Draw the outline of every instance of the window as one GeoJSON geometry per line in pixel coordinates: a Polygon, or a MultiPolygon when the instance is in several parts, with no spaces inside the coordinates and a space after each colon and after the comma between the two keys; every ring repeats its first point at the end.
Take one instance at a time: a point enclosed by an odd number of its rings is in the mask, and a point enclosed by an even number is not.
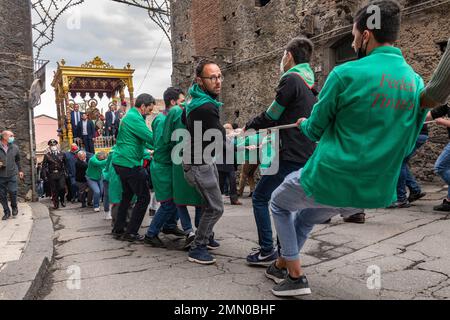
{"type": "Polygon", "coordinates": [[[350,35],[346,36],[335,43],[332,47],[332,48],[334,52],[334,65],[336,66],[344,63],[349,61],[356,60],[357,56],[353,48],[352,47],[353,37],[350,33],[350,35]]]}
{"type": "Polygon", "coordinates": [[[255,6],[258,7],[263,7],[267,5],[269,2],[270,4],[270,0],[256,0],[255,6]]]}

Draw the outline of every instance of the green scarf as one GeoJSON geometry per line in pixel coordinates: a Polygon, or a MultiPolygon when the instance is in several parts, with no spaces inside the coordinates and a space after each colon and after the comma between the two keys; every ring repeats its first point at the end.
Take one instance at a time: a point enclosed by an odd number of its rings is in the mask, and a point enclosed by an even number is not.
{"type": "Polygon", "coordinates": [[[314,73],[309,64],[310,63],[302,63],[304,64],[299,64],[289,70],[282,75],[282,77],[283,77],[291,73],[295,73],[299,75],[304,81],[307,86],[311,89],[314,85],[315,82],[315,78],[314,73]]]}
{"type": "Polygon", "coordinates": [[[209,95],[202,90],[198,85],[199,84],[195,84],[189,89],[188,94],[186,98],[186,112],[187,116],[194,110],[199,107],[207,103],[212,103],[215,107],[219,108],[224,104],[220,102],[219,102],[209,95]]]}

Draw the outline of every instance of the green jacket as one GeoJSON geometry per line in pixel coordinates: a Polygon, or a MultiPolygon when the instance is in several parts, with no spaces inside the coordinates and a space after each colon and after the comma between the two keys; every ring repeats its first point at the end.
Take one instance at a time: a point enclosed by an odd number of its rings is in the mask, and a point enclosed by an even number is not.
{"type": "Polygon", "coordinates": [[[109,174],[110,168],[111,167],[112,167],[112,161],[113,150],[111,150],[108,155],[108,157],[106,160],[106,164],[102,172],[103,180],[105,181],[109,181],[110,173],[109,174]]]}
{"type": "Polygon", "coordinates": [[[153,145],[154,149],[153,158],[150,169],[153,186],[157,201],[162,202],[170,200],[173,198],[172,185],[172,172],[171,149],[172,148],[171,143],[166,143],[163,138],[163,134],[167,113],[166,111],[159,113],[152,123],[152,129],[154,136],[154,141],[153,145]]]}
{"type": "Polygon", "coordinates": [[[105,167],[107,163],[107,160],[99,160],[96,153],[89,161],[88,164],[88,168],[86,172],[86,175],[89,179],[99,181],[102,179],[102,172],[105,167]]]}
{"type": "MultiPolygon", "coordinates": [[[[200,206],[204,204],[203,198],[195,188],[187,183],[184,176],[184,171],[182,165],[173,163],[172,166],[172,181],[173,197],[175,204],[179,205],[196,206],[200,206]]],[[[180,106],[174,106],[169,112],[165,121],[163,133],[163,142],[172,146],[172,150],[177,144],[182,143],[181,138],[176,141],[172,141],[172,135],[175,130],[180,129],[187,129],[181,121],[183,110],[180,106]]],[[[182,155],[180,154],[180,160],[182,155]]]]}
{"type": "Polygon", "coordinates": [[[128,111],[126,115],[121,121],[115,149],[115,156],[113,160],[113,164],[129,168],[140,166],[143,156],[145,147],[152,144],[153,140],[153,133],[149,130],[143,117],[136,108],[133,108],[128,111]]]}
{"type": "Polygon", "coordinates": [[[384,46],[374,50],[365,58],[336,67],[330,74],[321,92],[318,103],[314,107],[310,118],[301,124],[301,131],[313,141],[320,141],[315,152],[303,169],[301,175],[301,183],[307,195],[314,197],[318,203],[338,207],[373,208],[384,208],[396,200],[396,187],[402,162],[412,150],[421,129],[427,113],[424,109],[420,109],[419,96],[424,86],[423,81],[405,61],[399,48],[384,46]]]}

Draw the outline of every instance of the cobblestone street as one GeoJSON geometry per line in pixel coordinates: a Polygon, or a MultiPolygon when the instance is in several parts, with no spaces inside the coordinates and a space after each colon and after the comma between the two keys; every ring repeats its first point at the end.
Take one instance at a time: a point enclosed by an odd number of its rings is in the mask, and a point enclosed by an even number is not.
{"type": "MultiPolygon", "coordinates": [[[[264,276],[264,269],[246,266],[245,258],[252,248],[257,247],[256,231],[250,199],[245,198],[243,207],[226,206],[225,215],[217,225],[216,235],[222,246],[215,253],[218,264],[205,267],[188,262],[186,253],[175,248],[182,244],[175,241],[172,250],[156,249],[141,245],[130,244],[111,239],[109,223],[90,209],[79,209],[76,204],[52,213],[56,233],[55,244],[55,257],[50,276],[40,298],[45,299],[250,299],[275,299],[270,290],[274,284],[264,276]],[[73,271],[79,267],[81,274],[81,286],[77,290],[73,285],[73,271]]],[[[344,224],[339,217],[335,217],[330,225],[316,226],[312,238],[307,241],[303,261],[313,294],[303,299],[450,299],[450,222],[448,215],[432,211],[432,206],[439,202],[444,193],[439,187],[429,186],[424,189],[428,192],[427,198],[408,209],[392,210],[370,210],[365,225],[344,224]],[[372,266],[379,266],[381,273],[381,290],[369,290],[367,283],[370,276],[367,269],[372,266]]],[[[148,217],[143,225],[148,225],[148,217]]]]}

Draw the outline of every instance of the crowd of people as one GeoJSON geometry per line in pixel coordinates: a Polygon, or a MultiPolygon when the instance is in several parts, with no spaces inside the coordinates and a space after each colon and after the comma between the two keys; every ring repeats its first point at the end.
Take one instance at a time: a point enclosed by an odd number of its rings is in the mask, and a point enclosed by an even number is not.
{"type": "MultiPolygon", "coordinates": [[[[247,255],[247,264],[266,267],[265,275],[277,283],[271,292],[278,296],[295,296],[312,293],[301,266],[300,253],[314,225],[328,222],[334,215],[341,215],[346,222],[365,223],[364,209],[381,208],[403,208],[425,196],[408,168],[408,161],[427,140],[426,120],[450,128],[450,120],[444,119],[450,112],[447,102],[450,94],[450,51],[446,52],[431,82],[426,87],[421,77],[406,63],[401,51],[392,44],[399,38],[401,9],[397,2],[392,0],[379,0],[374,3],[380,7],[382,26],[378,30],[368,26],[369,13],[366,5],[355,15],[353,30],[353,49],[358,53],[358,60],[336,67],[330,74],[319,95],[316,89],[314,75],[310,63],[313,52],[313,43],[305,37],[294,38],[287,44],[281,63],[281,76],[274,101],[267,110],[253,118],[241,129],[231,124],[222,125],[220,115],[222,103],[218,101],[224,78],[220,68],[214,61],[202,60],[196,67],[194,80],[186,95],[180,88],[170,87],[164,93],[165,109],[158,113],[149,129],[144,119],[154,110],[156,100],[149,94],[141,94],[117,126],[112,125],[118,116],[107,116],[106,125],[108,134],[117,134],[117,143],[108,154],[91,150],[88,140],[92,133],[85,121],[86,115],[72,114],[73,127],[83,141],[84,149],[75,144],[66,152],[61,151],[56,140],[49,141],[49,149],[42,164],[42,176],[49,184],[54,207],[65,206],[66,185],[70,201],[78,200],[82,207],[91,206],[98,213],[103,200],[105,219],[112,220],[112,237],[121,241],[142,242],[151,247],[164,248],[168,245],[159,237],[160,233],[184,237],[189,261],[205,265],[217,262],[210,252],[220,247],[213,229],[224,213],[224,194],[229,195],[231,205],[239,205],[245,185],[249,183],[260,249],[247,255]],[[145,236],[138,233],[148,208],[153,216],[145,236]],[[277,162],[278,168],[274,174],[264,175],[262,170],[277,162]],[[279,131],[279,136],[270,128],[296,124],[279,131]],[[187,207],[196,208],[193,225],[187,207]],[[237,163],[241,164],[239,188],[236,177],[237,163]],[[274,238],[270,212],[273,218],[277,237],[274,238]],[[271,143],[279,138],[279,150],[271,143]],[[261,172],[259,182],[255,176],[259,167],[261,172]]],[[[446,183],[450,184],[450,143],[438,159],[435,170],[446,183]]],[[[1,159],[4,163],[2,150],[8,154],[7,167],[17,154],[11,148],[10,134],[4,131],[0,148],[1,159]]],[[[3,172],[18,174],[12,169],[0,169],[0,189],[4,206],[4,185],[10,182],[3,172]]],[[[450,212],[450,194],[436,210],[450,212]]]]}

